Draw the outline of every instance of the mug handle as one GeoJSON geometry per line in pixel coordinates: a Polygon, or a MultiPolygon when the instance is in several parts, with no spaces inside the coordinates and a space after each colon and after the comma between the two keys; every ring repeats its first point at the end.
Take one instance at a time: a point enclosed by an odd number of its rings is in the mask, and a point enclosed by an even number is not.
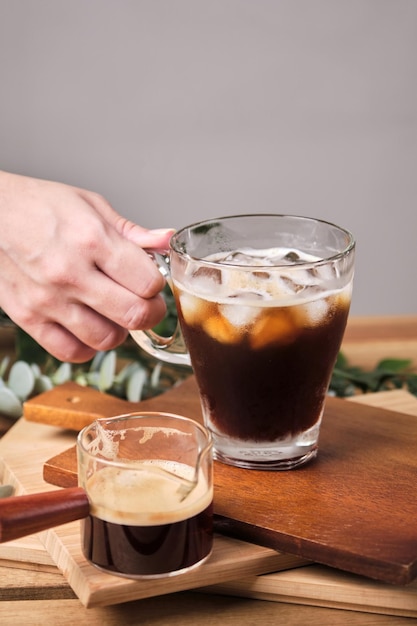
{"type": "MultiPolygon", "coordinates": [[[[178,321],[173,336],[167,337],[163,337],[152,330],[134,330],[128,331],[137,345],[150,355],[162,361],[172,364],[191,366],[190,357],[184,341],[178,321]]],[[[170,270],[170,263],[168,253],[162,254],[159,252],[147,250],[148,253],[156,264],[172,290],[172,282],[170,270]]]]}

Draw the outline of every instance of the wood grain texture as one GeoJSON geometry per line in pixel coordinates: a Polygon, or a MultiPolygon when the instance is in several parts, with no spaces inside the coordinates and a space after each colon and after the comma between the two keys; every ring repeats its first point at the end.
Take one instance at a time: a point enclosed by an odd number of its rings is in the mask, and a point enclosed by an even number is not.
{"type": "MultiPolygon", "coordinates": [[[[218,529],[224,534],[296,555],[320,563],[395,584],[409,584],[417,575],[417,527],[409,521],[417,518],[417,501],[415,497],[415,477],[417,473],[417,420],[412,416],[371,406],[355,404],[336,398],[328,398],[323,420],[318,458],[314,462],[295,471],[283,472],[266,472],[236,468],[216,462],[214,472],[215,512],[218,517],[218,529]]],[[[197,389],[192,377],[168,395],[148,401],[147,406],[179,413],[185,405],[189,416],[201,419],[197,389]]],[[[44,466],[44,478],[55,485],[66,486],[77,484],[75,448],[64,454],[62,468],[60,456],[48,460],[44,466]]],[[[59,414],[59,389],[49,392],[54,395],[55,415],[59,414]]],[[[94,390],[83,390],[87,404],[93,404],[94,390]]],[[[83,402],[80,398],[76,408],[82,409],[83,402]]],[[[113,406],[113,399],[109,397],[109,406],[113,406]]],[[[102,393],[100,401],[105,404],[102,393]]]]}
{"type": "MultiPolygon", "coordinates": [[[[40,533],[38,537],[81,601],[86,606],[103,606],[197,587],[203,584],[238,578],[243,574],[253,575],[305,564],[307,560],[285,554],[281,554],[274,550],[240,541],[232,538],[216,535],[213,553],[209,560],[199,568],[178,576],[148,581],[137,581],[120,578],[101,572],[87,562],[81,553],[79,522],[72,522],[40,533]]],[[[3,480],[16,484],[18,495],[57,490],[55,487],[44,482],[42,474],[43,464],[50,454],[68,449],[69,443],[74,444],[75,436],[73,431],[63,431],[49,425],[27,422],[23,417],[12,427],[0,441],[0,455],[3,459],[3,480]]]]}
{"type": "Polygon", "coordinates": [[[0,542],[8,542],[29,535],[37,533],[49,528],[87,517],[90,509],[89,501],[85,490],[80,487],[71,488],[25,495],[8,497],[0,499],[0,542]]]}
{"type": "MultiPolygon", "coordinates": [[[[9,568],[0,567],[0,586],[3,590],[0,611],[1,620],[8,624],[10,615],[16,616],[16,605],[6,601],[11,596],[17,599],[36,598],[36,607],[41,607],[42,598],[62,598],[59,603],[45,601],[45,611],[39,611],[39,622],[32,622],[30,618],[33,605],[30,601],[19,602],[18,621],[9,623],[38,623],[43,626],[45,615],[49,615],[52,621],[59,619],[62,624],[71,623],[88,615],[89,623],[112,624],[124,622],[134,623],[139,610],[142,619],[149,618],[154,623],[165,624],[169,613],[169,623],[176,624],[199,623],[210,625],[217,623],[220,616],[215,610],[211,611],[208,606],[230,608],[230,612],[221,613],[222,623],[239,624],[263,623],[268,624],[298,625],[304,623],[336,626],[344,624],[395,625],[417,623],[410,616],[414,615],[417,595],[416,583],[400,587],[374,581],[321,566],[312,565],[291,571],[260,576],[240,578],[233,582],[209,587],[210,594],[224,594],[241,596],[241,598],[210,596],[194,605],[194,594],[178,594],[167,596],[166,600],[159,598],[108,607],[85,609],[78,600],[65,600],[72,591],[63,579],[49,578],[40,572],[35,578],[30,572],[15,572],[9,568]],[[171,613],[173,606],[177,606],[179,596],[184,598],[184,613],[171,613]],[[245,597],[252,597],[275,602],[245,601],[245,597]],[[337,607],[348,611],[320,607],[337,607]],[[398,615],[408,615],[407,619],[398,615]]],[[[349,400],[373,403],[417,414],[417,400],[402,390],[364,396],[349,400]]],[[[24,550],[15,548],[18,558],[24,557],[24,550]]],[[[32,558],[33,547],[29,545],[29,553],[32,558]]],[[[4,550],[9,544],[3,544],[0,548],[4,550]]]]}
{"type": "Polygon", "coordinates": [[[205,588],[207,593],[221,593],[278,602],[292,602],[302,604],[312,604],[324,607],[343,609],[349,609],[353,607],[359,611],[410,617],[417,617],[417,582],[401,587],[385,584],[362,577],[352,575],[323,566],[317,565],[312,565],[301,569],[263,575],[243,580],[242,579],[205,588]]]}
{"type": "MultiPolygon", "coordinates": [[[[339,610],[320,607],[271,602],[234,597],[192,592],[183,592],[169,595],[163,598],[152,598],[106,607],[96,607],[87,609],[76,599],[63,598],[54,600],[38,598],[34,601],[23,598],[30,593],[26,590],[19,602],[3,599],[0,603],[0,623],[15,626],[43,626],[47,625],[72,626],[76,624],[88,624],[88,626],[135,626],[139,625],[156,626],[296,626],[304,625],[313,626],[413,626],[417,621],[409,618],[339,610]]],[[[39,587],[33,591],[39,592],[39,587]]]]}
{"type": "Polygon", "coordinates": [[[417,420],[413,417],[372,407],[360,407],[341,400],[330,399],[325,413],[318,457],[314,463],[294,472],[287,472],[271,477],[248,471],[244,477],[234,468],[218,467],[215,476],[216,501],[215,512],[227,518],[225,532],[229,527],[234,536],[262,543],[315,561],[391,583],[407,584],[417,576],[417,527],[413,522],[417,517],[417,503],[414,496],[417,471],[417,420]],[[240,505],[245,498],[245,506],[240,505]]]}

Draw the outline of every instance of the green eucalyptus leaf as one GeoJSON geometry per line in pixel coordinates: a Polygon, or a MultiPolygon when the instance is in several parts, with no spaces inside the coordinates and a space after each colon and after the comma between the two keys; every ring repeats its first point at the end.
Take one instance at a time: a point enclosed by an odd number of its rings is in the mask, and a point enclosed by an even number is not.
{"type": "Polygon", "coordinates": [[[400,376],[394,376],[394,377],[390,379],[390,386],[392,386],[396,389],[400,389],[404,387],[404,381],[402,377],[400,376]]]}
{"type": "Polygon", "coordinates": [[[54,385],[59,385],[71,380],[72,374],[72,367],[70,363],[66,362],[62,362],[53,374],[52,373],[51,379],[54,385]]]}
{"type": "Polygon", "coordinates": [[[104,351],[100,351],[95,354],[95,355],[92,360],[89,368],[91,372],[98,371],[99,371],[104,358],[105,358],[107,353],[104,351]]]}
{"type": "Polygon", "coordinates": [[[75,374],[74,378],[74,382],[86,388],[89,384],[88,377],[86,373],[81,371],[79,371],[75,374]]]}
{"type": "Polygon", "coordinates": [[[139,369],[141,369],[141,365],[137,362],[133,362],[126,365],[116,374],[114,379],[114,383],[120,385],[124,385],[133,372],[139,369]]]}
{"type": "Polygon", "coordinates": [[[15,394],[12,389],[5,386],[0,388],[0,414],[2,414],[12,418],[17,419],[21,417],[23,412],[22,404],[19,398],[15,394]]]}
{"type": "Polygon", "coordinates": [[[378,363],[376,367],[376,371],[380,371],[385,372],[391,374],[402,372],[407,369],[412,365],[412,361],[409,359],[398,359],[388,358],[382,360],[378,363]]]}
{"type": "Polygon", "coordinates": [[[90,371],[84,373],[85,386],[90,386],[96,389],[100,389],[100,372],[98,371],[90,371]]]}
{"type": "Polygon", "coordinates": [[[408,378],[408,388],[409,392],[417,396],[417,374],[410,374],[408,378]]]}
{"type": "Polygon", "coordinates": [[[141,400],[142,394],[147,378],[147,373],[144,369],[140,368],[133,372],[132,372],[127,381],[126,388],[126,399],[132,402],[137,402],[141,400]]]}
{"type": "Polygon", "coordinates": [[[8,385],[18,398],[22,401],[26,400],[34,390],[35,382],[35,375],[30,365],[23,361],[16,361],[11,367],[8,380],[8,385]]]}
{"type": "Polygon", "coordinates": [[[5,356],[2,360],[0,364],[0,378],[3,378],[5,375],[10,362],[10,358],[9,356],[5,356]]]}
{"type": "Polygon", "coordinates": [[[162,369],[162,362],[158,362],[155,366],[152,372],[150,383],[151,387],[154,388],[158,388],[162,369]]]}
{"type": "Polygon", "coordinates": [[[115,376],[117,359],[116,351],[107,352],[101,363],[99,371],[99,377],[98,386],[101,391],[105,391],[111,387],[115,376]]]}
{"type": "Polygon", "coordinates": [[[341,352],[339,352],[336,361],[335,368],[337,368],[341,369],[346,368],[348,363],[347,360],[346,356],[341,352]]]}
{"type": "Polygon", "coordinates": [[[340,397],[346,397],[354,393],[359,390],[364,393],[384,390],[404,388],[415,395],[417,395],[417,374],[409,370],[413,362],[408,359],[387,358],[381,360],[373,370],[367,371],[361,368],[351,366],[342,353],[339,353],[332,376],[329,391],[333,392],[340,397]]]}
{"type": "Polygon", "coordinates": [[[34,374],[35,378],[36,379],[42,375],[41,369],[39,365],[36,363],[31,363],[30,366],[34,374]]]}
{"type": "Polygon", "coordinates": [[[132,374],[143,367],[137,362],[133,362],[124,366],[115,376],[112,387],[108,391],[115,396],[120,397],[126,399],[126,389],[129,378],[133,375],[132,374]]]}
{"type": "Polygon", "coordinates": [[[41,375],[36,379],[35,384],[35,392],[40,393],[51,390],[54,386],[54,384],[50,377],[46,375],[41,375]]]}

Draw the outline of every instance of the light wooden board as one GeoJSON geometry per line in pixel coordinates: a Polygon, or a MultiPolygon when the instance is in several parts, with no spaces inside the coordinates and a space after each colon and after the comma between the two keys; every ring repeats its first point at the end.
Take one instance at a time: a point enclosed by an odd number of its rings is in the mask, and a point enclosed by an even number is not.
{"type": "MultiPolygon", "coordinates": [[[[34,535],[0,545],[0,564],[4,564],[5,566],[26,569],[33,569],[37,571],[56,571],[56,566],[52,558],[45,549],[43,544],[35,534],[34,535]]],[[[392,410],[398,410],[404,413],[417,416],[417,399],[412,395],[401,390],[382,392],[377,394],[359,395],[349,399],[351,401],[384,408],[392,410]]],[[[4,471],[4,467],[0,458],[0,484],[6,482],[3,475],[4,471]]]]}
{"type": "MultiPolygon", "coordinates": [[[[50,555],[45,549],[44,545],[36,535],[32,535],[27,537],[6,543],[0,545],[0,565],[17,568],[28,569],[39,571],[56,571],[56,567],[55,563],[50,555]]],[[[413,415],[417,415],[417,399],[409,393],[401,390],[356,396],[349,399],[352,402],[358,402],[372,406],[383,407],[387,409],[396,410],[413,415]]],[[[0,484],[7,482],[4,476],[4,465],[0,457],[0,484]]],[[[73,440],[73,434],[67,434],[69,442],[73,440]]]]}
{"type": "MultiPolygon", "coordinates": [[[[214,506],[217,528],[222,534],[261,545],[340,569],[395,584],[407,584],[417,577],[417,530],[409,521],[417,518],[417,501],[415,497],[417,430],[414,416],[328,397],[323,417],[318,458],[307,466],[292,472],[267,472],[235,468],[216,461],[214,465],[214,506]]],[[[86,417],[115,415],[128,411],[127,403],[94,390],[66,384],[31,399],[25,406],[25,417],[36,417],[35,421],[45,423],[60,421],[68,426],[77,424],[86,417]]],[[[201,407],[195,378],[191,377],[165,394],[141,403],[136,410],[165,410],[202,420],[201,407]]],[[[78,484],[75,445],[68,450],[47,460],[44,467],[44,480],[61,487],[78,484]]]]}
{"type": "Polygon", "coordinates": [[[150,598],[109,607],[98,607],[86,609],[76,598],[72,599],[56,597],[45,599],[37,598],[28,601],[26,589],[19,598],[12,600],[0,600],[0,623],[6,626],[73,626],[79,624],[93,626],[282,626],[415,626],[417,619],[387,615],[382,615],[284,603],[267,602],[259,600],[191,592],[183,592],[165,597],[150,598]]]}
{"type": "Polygon", "coordinates": [[[417,617],[417,583],[415,582],[407,586],[398,587],[343,572],[320,565],[312,565],[306,567],[244,579],[233,581],[223,584],[207,587],[203,590],[210,593],[218,593],[271,601],[317,606],[407,617],[417,617]]]}
{"type": "Polygon", "coordinates": [[[56,565],[52,558],[37,535],[32,535],[18,540],[0,544],[0,566],[10,567],[28,570],[51,572],[53,573],[57,571],[56,565]]]}
{"type": "MultiPolygon", "coordinates": [[[[306,561],[262,547],[223,536],[216,536],[213,553],[209,560],[199,568],[188,573],[168,578],[149,581],[136,581],[124,579],[101,572],[89,564],[84,558],[81,551],[79,531],[79,522],[74,522],[41,533],[37,536],[44,546],[54,562],[61,571],[85,607],[110,605],[132,600],[160,595],[251,575],[275,571],[284,568],[305,564],[306,561]]],[[[19,494],[54,490],[53,486],[44,482],[42,475],[43,463],[52,454],[61,452],[74,443],[76,435],[72,432],[63,431],[48,425],[28,422],[22,418],[12,427],[0,441],[0,456],[3,460],[3,481],[14,484],[19,494]]]]}
{"type": "MultiPolygon", "coordinates": [[[[412,617],[417,615],[417,583],[399,587],[377,582],[363,577],[347,574],[324,566],[312,565],[307,567],[259,576],[240,576],[234,582],[205,586],[205,591],[256,598],[266,600],[316,606],[329,607],[374,613],[412,617]]],[[[350,400],[409,413],[417,416],[417,399],[403,391],[391,391],[377,394],[355,397],[350,400]]],[[[7,544],[0,546],[0,559],[1,551],[7,544]]],[[[20,548],[23,557],[25,547],[20,548]]],[[[60,449],[66,449],[67,442],[60,449]]],[[[49,447],[48,454],[52,451],[49,447]]],[[[0,445],[0,456],[2,451],[0,445]]]]}

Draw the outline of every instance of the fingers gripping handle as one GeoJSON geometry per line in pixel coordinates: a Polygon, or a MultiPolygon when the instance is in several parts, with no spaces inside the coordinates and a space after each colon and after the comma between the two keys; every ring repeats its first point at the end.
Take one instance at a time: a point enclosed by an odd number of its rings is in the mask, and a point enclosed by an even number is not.
{"type": "MultiPolygon", "coordinates": [[[[152,330],[133,330],[129,332],[134,341],[146,352],[157,359],[173,364],[184,365],[190,366],[191,362],[178,322],[176,328],[172,336],[168,337],[163,337],[152,330]]],[[[149,253],[172,290],[172,282],[171,278],[169,256],[154,251],[149,252],[149,253]]]]}

